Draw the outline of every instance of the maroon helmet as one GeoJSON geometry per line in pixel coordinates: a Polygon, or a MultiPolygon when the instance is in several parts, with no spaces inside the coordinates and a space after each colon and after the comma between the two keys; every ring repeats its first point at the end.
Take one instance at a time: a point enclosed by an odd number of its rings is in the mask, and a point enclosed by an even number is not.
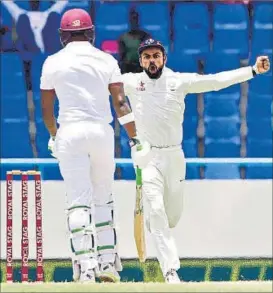
{"type": "Polygon", "coordinates": [[[94,26],[93,24],[90,16],[85,10],[81,9],[73,9],[66,11],[62,17],[61,22],[61,27],[59,28],[60,38],[62,45],[65,46],[70,40],[73,35],[77,35],[81,34],[85,35],[89,42],[93,43],[94,41],[94,26]]]}

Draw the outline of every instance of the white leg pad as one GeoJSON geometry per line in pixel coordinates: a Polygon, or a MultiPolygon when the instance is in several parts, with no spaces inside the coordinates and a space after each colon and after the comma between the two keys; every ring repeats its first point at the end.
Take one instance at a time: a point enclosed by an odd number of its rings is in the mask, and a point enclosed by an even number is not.
{"type": "Polygon", "coordinates": [[[68,227],[70,232],[71,244],[72,251],[79,260],[96,256],[96,242],[94,222],[92,221],[91,208],[84,206],[77,206],[69,209],[68,214],[68,227]]]}
{"type": "Polygon", "coordinates": [[[95,206],[96,210],[96,227],[98,246],[97,245],[98,261],[100,263],[114,263],[117,271],[121,271],[122,269],[121,262],[117,253],[117,240],[115,226],[114,222],[113,201],[111,201],[105,204],[100,203],[95,206]]]}

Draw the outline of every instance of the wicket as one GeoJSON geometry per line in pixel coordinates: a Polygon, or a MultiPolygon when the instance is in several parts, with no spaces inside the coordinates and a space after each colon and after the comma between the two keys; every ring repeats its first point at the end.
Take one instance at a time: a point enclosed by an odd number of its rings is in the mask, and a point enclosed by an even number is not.
{"type": "Polygon", "coordinates": [[[41,173],[35,170],[27,171],[14,170],[6,172],[6,191],[7,201],[6,206],[7,206],[6,247],[6,276],[7,282],[13,282],[13,252],[12,248],[13,242],[13,202],[12,204],[13,196],[13,176],[17,175],[21,176],[21,182],[22,214],[21,218],[22,223],[21,246],[21,282],[28,282],[28,260],[29,256],[28,219],[28,182],[29,176],[33,176],[35,181],[35,205],[36,227],[36,281],[39,282],[43,282],[44,278],[43,267],[43,255],[42,222],[42,209],[41,186],[41,173]]]}

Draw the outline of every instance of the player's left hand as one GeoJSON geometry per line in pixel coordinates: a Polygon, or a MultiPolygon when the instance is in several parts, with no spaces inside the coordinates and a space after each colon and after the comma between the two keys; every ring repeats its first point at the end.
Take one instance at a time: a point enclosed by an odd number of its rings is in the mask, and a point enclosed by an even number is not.
{"type": "Polygon", "coordinates": [[[267,73],[265,72],[269,71],[270,67],[270,61],[268,56],[260,56],[258,57],[257,57],[255,65],[254,64],[253,68],[257,74],[267,73]]]}
{"type": "Polygon", "coordinates": [[[53,157],[57,158],[54,152],[55,138],[56,137],[51,136],[48,143],[48,149],[50,153],[53,157]]]}
{"type": "Polygon", "coordinates": [[[140,167],[138,168],[143,169],[147,166],[150,161],[152,157],[151,148],[150,144],[147,142],[142,142],[136,137],[134,138],[132,138],[129,143],[131,148],[131,156],[135,167],[140,167]]]}

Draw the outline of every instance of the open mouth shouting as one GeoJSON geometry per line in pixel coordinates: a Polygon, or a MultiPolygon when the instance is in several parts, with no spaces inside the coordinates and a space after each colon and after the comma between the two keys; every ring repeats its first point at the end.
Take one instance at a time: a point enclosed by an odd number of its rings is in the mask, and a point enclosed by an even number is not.
{"type": "Polygon", "coordinates": [[[155,73],[157,72],[157,66],[154,64],[150,64],[149,69],[150,72],[154,74],[155,73]]]}

